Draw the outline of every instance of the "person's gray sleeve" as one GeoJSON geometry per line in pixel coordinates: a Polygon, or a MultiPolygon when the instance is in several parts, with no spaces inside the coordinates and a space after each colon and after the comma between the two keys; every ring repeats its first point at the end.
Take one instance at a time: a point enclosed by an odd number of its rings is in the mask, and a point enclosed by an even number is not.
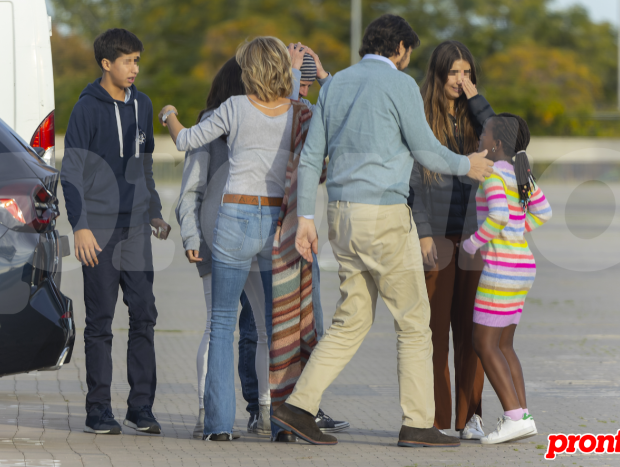
{"type": "Polygon", "coordinates": [[[317,80],[322,89],[326,84],[330,82],[333,77],[330,72],[326,78],[320,79],[317,78],[317,80]]]}
{"type": "Polygon", "coordinates": [[[289,99],[296,100],[300,99],[299,98],[300,83],[301,75],[301,71],[297,69],[293,68],[292,67],[293,81],[293,89],[290,95],[286,97],[289,99]]]}
{"type": "Polygon", "coordinates": [[[199,250],[201,242],[202,234],[200,225],[200,215],[202,202],[207,186],[207,176],[210,162],[210,158],[209,145],[186,152],[185,159],[180,196],[175,212],[177,220],[180,226],[180,232],[185,250],[199,250]]]}
{"type": "Polygon", "coordinates": [[[210,117],[191,127],[181,130],[177,136],[176,145],[178,151],[187,151],[200,148],[221,136],[230,134],[233,119],[235,118],[235,111],[240,111],[233,106],[233,104],[230,98],[214,111],[210,117]]]}
{"type": "Polygon", "coordinates": [[[407,84],[402,87],[404,94],[401,99],[395,98],[394,103],[398,112],[402,133],[414,159],[432,172],[449,175],[466,175],[470,169],[469,159],[451,151],[439,142],[432,131],[426,119],[423,101],[418,87],[413,79],[408,79],[407,84]]]}
{"type": "Polygon", "coordinates": [[[317,104],[313,110],[313,115],[304,147],[301,154],[298,170],[297,216],[307,216],[314,215],[317,191],[323,166],[323,162],[328,153],[327,146],[327,140],[323,117],[323,100],[327,87],[323,87],[321,91],[317,104]]]}

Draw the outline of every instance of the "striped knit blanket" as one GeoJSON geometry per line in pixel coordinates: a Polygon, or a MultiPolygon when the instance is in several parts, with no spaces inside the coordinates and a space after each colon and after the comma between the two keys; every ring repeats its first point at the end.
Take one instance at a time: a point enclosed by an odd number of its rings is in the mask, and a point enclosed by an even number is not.
{"type": "MultiPolygon", "coordinates": [[[[291,154],[287,165],[285,190],[272,252],[272,284],[273,302],[272,323],[273,327],[270,354],[270,385],[272,404],[274,409],[283,403],[291,393],[316,343],[316,329],[313,312],[312,297],[312,265],[301,257],[294,246],[297,226],[297,170],[301,153],[309,128],[312,112],[304,104],[293,101],[294,112],[291,145],[291,154]]],[[[326,169],[324,165],[321,183],[325,180],[326,169]]]]}

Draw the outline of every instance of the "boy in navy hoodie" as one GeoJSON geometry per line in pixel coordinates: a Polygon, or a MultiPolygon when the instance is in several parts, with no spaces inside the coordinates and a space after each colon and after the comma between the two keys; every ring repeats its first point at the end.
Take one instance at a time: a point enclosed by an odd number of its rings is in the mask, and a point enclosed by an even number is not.
{"type": "Polygon", "coordinates": [[[83,264],[86,325],[84,332],[88,393],[86,397],[86,431],[101,434],[118,434],[122,431],[111,410],[110,386],[112,379],[112,323],[120,284],[123,294],[123,300],[129,310],[130,324],[127,357],[127,375],[130,388],[125,425],[143,432],[160,433],[161,429],[152,412],[156,386],[156,369],[154,343],[154,328],[157,316],[153,291],[153,264],[150,235],[166,240],[171,227],[162,219],[160,201],[153,178],[152,155],[154,149],[152,104],[147,96],[137,91],[134,81],[139,71],[139,59],[144,46],[135,35],[123,29],[111,29],[98,36],[94,44],[95,58],[104,75],[85,88],[72,112],[65,138],[65,149],[61,177],[68,216],[74,232],[76,258],[83,264]]]}

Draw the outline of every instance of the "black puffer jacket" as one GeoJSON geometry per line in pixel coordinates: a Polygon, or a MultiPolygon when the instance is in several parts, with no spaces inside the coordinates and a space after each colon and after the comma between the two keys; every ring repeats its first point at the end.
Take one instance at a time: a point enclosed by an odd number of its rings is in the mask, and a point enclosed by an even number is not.
{"type": "MultiPolygon", "coordinates": [[[[410,191],[408,203],[412,210],[418,233],[419,239],[431,236],[464,235],[469,236],[477,230],[477,221],[475,196],[479,183],[465,176],[449,176],[444,175],[439,179],[435,180],[429,185],[424,183],[424,176],[423,167],[415,161],[410,180],[410,191]]],[[[471,120],[477,134],[481,135],[485,121],[495,113],[485,98],[480,94],[468,100],[471,120]]],[[[463,137],[457,131],[455,118],[451,117],[454,135],[459,148],[448,147],[453,151],[463,155],[463,137]]]]}

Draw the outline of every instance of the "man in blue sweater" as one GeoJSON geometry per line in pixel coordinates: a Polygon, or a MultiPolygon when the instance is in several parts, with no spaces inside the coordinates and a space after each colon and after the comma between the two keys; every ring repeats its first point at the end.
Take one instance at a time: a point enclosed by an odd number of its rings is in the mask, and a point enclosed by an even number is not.
{"type": "Polygon", "coordinates": [[[317,189],[323,160],[327,153],[330,157],[327,174],[329,239],[339,267],[341,297],[330,328],[314,350],[291,396],[273,413],[272,421],[312,444],[337,444],[337,438],[320,432],[314,420],[323,393],[354,355],[373,323],[377,297],[379,293],[393,316],[397,335],[398,375],[403,416],[398,445],[407,447],[422,446],[459,446],[459,439],[445,435],[433,427],[435,405],[434,400],[430,309],[424,279],[424,271],[416,228],[406,202],[409,192],[409,181],[414,158],[433,172],[466,176],[481,181],[492,172],[492,162],[486,159],[486,151],[466,157],[453,153],[439,143],[428,125],[419,88],[413,79],[401,71],[407,67],[412,49],[420,45],[418,37],[403,17],[384,15],[371,23],[366,30],[360,52],[361,62],[337,74],[322,88],[299,164],[297,249],[306,260],[312,261],[312,253],[317,253],[317,237],[313,219],[317,189]]]}
{"type": "Polygon", "coordinates": [[[95,58],[104,75],[85,88],[72,112],[66,134],[61,179],[69,221],[73,227],[76,258],[83,264],[84,292],[86,323],[84,334],[88,392],[86,398],[87,417],[85,431],[100,434],[118,434],[122,431],[111,410],[110,388],[112,377],[112,323],[120,284],[124,303],[129,307],[130,323],[127,357],[127,374],[130,387],[125,425],[143,432],[160,433],[160,427],[152,412],[156,386],[154,331],[157,315],[153,290],[153,264],[150,238],[152,225],[157,231],[152,233],[163,240],[167,238],[171,227],[162,219],[160,199],[155,189],[152,170],[154,145],[152,104],[147,96],[137,91],[134,82],[139,70],[139,59],[144,46],[135,35],[123,29],[111,29],[98,36],[94,44],[95,58]]]}

